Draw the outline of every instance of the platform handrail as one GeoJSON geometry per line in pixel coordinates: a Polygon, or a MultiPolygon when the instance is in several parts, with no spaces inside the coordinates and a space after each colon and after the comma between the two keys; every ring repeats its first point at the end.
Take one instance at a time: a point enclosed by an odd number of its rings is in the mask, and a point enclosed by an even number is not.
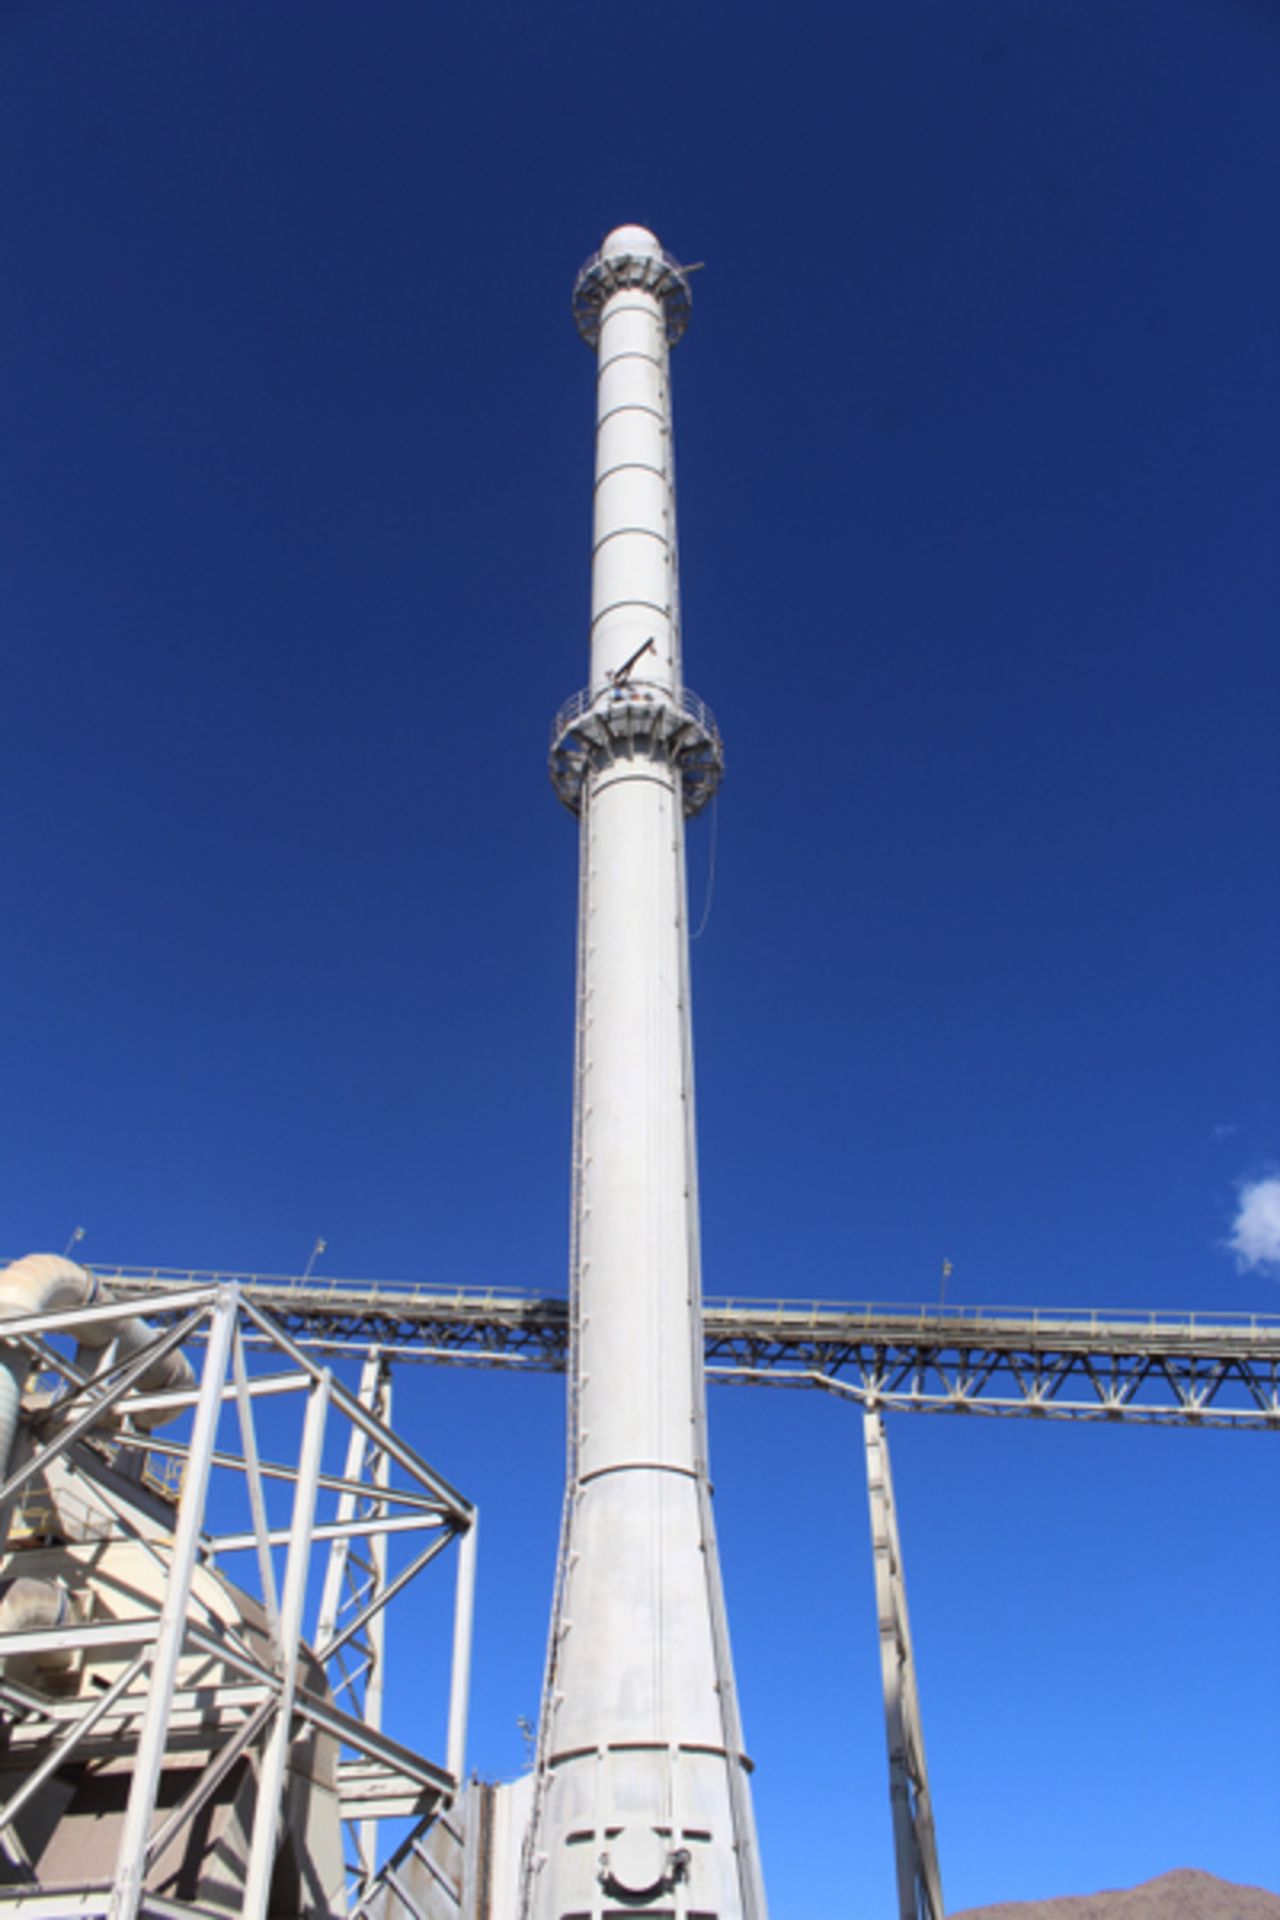
{"type": "Polygon", "coordinates": [[[713,712],[699,696],[685,686],[675,690],[644,679],[629,679],[622,684],[583,688],[568,698],[555,713],[550,736],[553,748],[580,721],[595,708],[619,705],[649,706],[660,704],[672,707],[694,722],[702,731],[718,742],[721,736],[713,712]]]}
{"type": "MultiPolygon", "coordinates": [[[[789,1326],[892,1326],[897,1332],[914,1326],[924,1329],[990,1329],[1020,1332],[1184,1332],[1195,1336],[1216,1330],[1280,1337],[1280,1314],[1239,1310],[1111,1307],[1099,1308],[953,1302],[853,1301],[788,1296],[708,1295],[703,1304],[708,1322],[767,1320],[789,1326]]],[[[94,1262],[93,1272],[120,1285],[156,1286],[238,1284],[318,1305],[327,1300],[363,1305],[377,1299],[393,1312],[398,1306],[450,1305],[458,1309],[563,1313],[567,1305],[560,1295],[506,1286],[439,1285],[418,1281],[99,1264],[94,1262]]]]}

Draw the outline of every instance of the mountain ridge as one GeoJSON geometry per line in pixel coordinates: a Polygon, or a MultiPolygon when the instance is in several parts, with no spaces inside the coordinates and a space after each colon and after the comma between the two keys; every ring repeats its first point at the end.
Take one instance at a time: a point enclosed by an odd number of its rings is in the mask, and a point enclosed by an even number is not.
{"type": "Polygon", "coordinates": [[[1195,1869],[1179,1868],[1129,1889],[1109,1889],[1086,1895],[1060,1896],[1048,1899],[999,1903],[969,1908],[950,1916],[950,1920],[1280,1920],[1280,1896],[1258,1887],[1238,1885],[1195,1869]]]}

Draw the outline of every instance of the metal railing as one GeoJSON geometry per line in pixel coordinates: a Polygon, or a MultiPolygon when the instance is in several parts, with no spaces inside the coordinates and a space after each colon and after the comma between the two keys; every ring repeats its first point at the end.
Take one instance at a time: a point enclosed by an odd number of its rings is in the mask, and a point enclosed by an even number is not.
{"type": "Polygon", "coordinates": [[[707,1299],[704,1310],[709,1318],[765,1318],[778,1323],[828,1325],[838,1321],[846,1325],[885,1326],[972,1329],[1004,1328],[1022,1334],[1080,1331],[1085,1333],[1184,1332],[1197,1337],[1209,1330],[1256,1334],[1280,1339],[1280,1314],[1162,1309],[1099,1308],[1091,1309],[1038,1306],[884,1302],[849,1303],[826,1300],[800,1301],[793,1298],[739,1298],[707,1299]]]}
{"type": "Polygon", "coordinates": [[[602,308],[612,294],[624,287],[637,286],[653,294],[662,304],[668,343],[675,344],[685,332],[692,307],[686,269],[663,249],[642,254],[597,252],[587,259],[576,278],[573,297],[573,315],[581,338],[593,347],[598,341],[602,308]]]}
{"type": "MultiPolygon", "coordinates": [[[[1071,1331],[1090,1333],[1184,1332],[1195,1337],[1218,1331],[1280,1339],[1280,1314],[1153,1308],[1082,1308],[1036,1305],[854,1301],[741,1295],[706,1297],[703,1312],[708,1321],[765,1320],[780,1326],[823,1325],[941,1329],[1003,1328],[1022,1335],[1071,1331]]],[[[347,1277],[325,1277],[158,1267],[94,1265],[95,1273],[117,1286],[206,1286],[229,1283],[266,1291],[318,1308],[330,1300],[355,1307],[375,1299],[391,1311],[422,1305],[475,1314],[511,1312],[563,1314],[564,1299],[514,1287],[442,1286],[430,1283],[347,1277]]]]}
{"type": "Polygon", "coordinates": [[[616,706],[653,707],[664,706],[674,709],[689,719],[718,746],[723,744],[713,712],[700,697],[687,688],[673,690],[648,680],[628,680],[624,684],[596,689],[585,687],[562,703],[553,720],[550,739],[553,750],[587,714],[596,709],[607,710],[616,706]]]}

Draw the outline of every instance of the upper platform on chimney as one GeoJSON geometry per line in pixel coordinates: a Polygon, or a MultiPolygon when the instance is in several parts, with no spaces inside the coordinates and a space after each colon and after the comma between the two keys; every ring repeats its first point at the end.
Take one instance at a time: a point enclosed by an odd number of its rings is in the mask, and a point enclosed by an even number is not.
{"type": "Polygon", "coordinates": [[[663,308],[668,344],[677,343],[687,326],[692,304],[686,269],[664,250],[652,232],[641,226],[625,225],[610,231],[598,252],[585,263],[576,280],[573,298],[574,319],[582,339],[594,349],[598,342],[601,312],[609,297],[626,287],[639,287],[655,296],[663,308]]]}

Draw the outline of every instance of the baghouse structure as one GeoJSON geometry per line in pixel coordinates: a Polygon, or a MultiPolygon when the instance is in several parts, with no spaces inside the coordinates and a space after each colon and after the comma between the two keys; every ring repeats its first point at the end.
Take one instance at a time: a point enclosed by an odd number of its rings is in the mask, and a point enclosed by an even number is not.
{"type": "Polygon", "coordinates": [[[568,1488],[521,1898],[523,1920],[573,1920],[620,1911],[761,1920],[765,1912],[725,1617],[708,1479],[683,823],[711,800],[723,766],[716,723],[683,683],[668,352],[689,319],[688,278],[644,227],[615,229],[577,279],[577,328],[599,358],[589,686],[557,716],[550,765],[558,795],[579,818],[581,834],[572,1206],[568,1488]]]}

